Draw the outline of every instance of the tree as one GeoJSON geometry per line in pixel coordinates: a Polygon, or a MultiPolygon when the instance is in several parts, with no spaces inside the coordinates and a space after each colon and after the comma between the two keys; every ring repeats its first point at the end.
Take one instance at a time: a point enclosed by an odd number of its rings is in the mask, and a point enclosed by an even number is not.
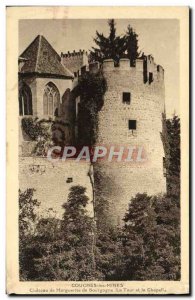
{"type": "MultiPolygon", "coordinates": [[[[178,205],[179,200],[175,202],[175,197],[166,196],[164,197],[156,197],[153,203],[154,208],[156,215],[157,226],[160,228],[160,238],[166,242],[164,249],[159,246],[159,252],[162,251],[162,255],[160,257],[160,262],[163,267],[166,271],[166,276],[167,274],[168,279],[179,280],[180,278],[180,219],[180,208],[178,205]]],[[[163,242],[160,243],[163,245],[163,242]]]]}
{"type": "Polygon", "coordinates": [[[30,247],[36,228],[36,223],[38,218],[37,215],[37,210],[40,204],[33,196],[35,190],[33,189],[28,189],[23,192],[22,193],[20,189],[19,191],[19,251],[20,273],[20,279],[23,280],[27,280],[29,275],[29,272],[33,272],[33,268],[31,264],[28,262],[31,262],[32,255],[33,255],[30,247]]]}
{"type": "Polygon", "coordinates": [[[142,275],[143,269],[149,264],[151,260],[151,256],[150,247],[152,245],[153,239],[152,235],[154,232],[156,224],[154,216],[154,211],[152,208],[152,198],[144,194],[137,194],[137,196],[130,201],[129,208],[124,218],[125,223],[124,228],[124,240],[123,244],[124,248],[124,252],[125,268],[123,274],[124,280],[142,280],[142,275]]]}
{"type": "Polygon", "coordinates": [[[122,243],[120,239],[120,228],[116,227],[112,227],[103,229],[103,227],[101,228],[97,228],[96,249],[96,266],[97,270],[101,273],[104,280],[112,281],[121,279],[121,274],[124,267],[123,261],[123,247],[122,243]]]}
{"type": "Polygon", "coordinates": [[[65,212],[63,218],[63,222],[64,238],[66,242],[66,248],[68,252],[69,257],[70,269],[69,280],[92,280],[97,279],[101,274],[96,273],[95,250],[96,252],[95,239],[95,226],[93,218],[88,215],[87,206],[89,202],[89,198],[85,194],[86,188],[78,185],[71,187],[67,202],[63,206],[65,212]]]}
{"type": "MultiPolygon", "coordinates": [[[[167,172],[167,189],[168,195],[173,196],[178,200],[181,198],[180,197],[180,119],[178,116],[174,115],[172,119],[167,119],[166,122],[167,134],[167,138],[169,150],[169,162],[167,172]]],[[[179,201],[178,201],[178,205],[179,205],[179,201]]]]}
{"type": "Polygon", "coordinates": [[[35,190],[33,189],[28,189],[23,192],[22,193],[20,189],[19,192],[19,229],[20,237],[22,238],[26,236],[31,235],[34,230],[34,224],[37,217],[36,211],[40,204],[41,203],[36,200],[38,199],[34,199],[33,196],[35,190]]]}
{"type": "Polygon", "coordinates": [[[60,280],[62,277],[61,270],[58,265],[60,255],[61,255],[63,243],[61,227],[61,221],[54,216],[54,213],[51,217],[52,209],[49,209],[45,217],[38,216],[36,212],[40,204],[37,200],[33,198],[34,189],[28,189],[23,192],[19,191],[19,251],[20,273],[20,280],[60,280]]]}
{"type": "MultiPolygon", "coordinates": [[[[48,215],[35,220],[34,211],[25,204],[33,201],[31,190],[22,197],[22,201],[27,208],[27,212],[22,214],[26,221],[26,216],[30,216],[34,230],[30,231],[26,236],[26,225],[25,228],[25,239],[22,239],[20,245],[20,276],[21,280],[57,281],[62,280],[97,280],[103,278],[102,272],[96,270],[96,263],[95,258],[96,254],[95,227],[93,218],[88,215],[87,207],[89,199],[85,194],[86,189],[81,186],[72,186],[67,201],[63,206],[65,210],[63,220],[57,219],[55,215],[51,215],[51,210],[48,215]]],[[[23,230],[24,226],[19,226],[23,230]]],[[[35,201],[32,205],[36,205],[35,201]]]]}
{"type": "Polygon", "coordinates": [[[31,280],[49,281],[72,280],[93,280],[99,278],[101,274],[96,273],[95,256],[95,230],[93,218],[89,217],[88,214],[87,207],[89,200],[85,193],[86,189],[81,186],[72,186],[67,201],[67,202],[62,205],[65,210],[63,220],[60,220],[55,217],[46,217],[39,220],[36,229],[36,236],[34,237],[33,246],[31,243],[31,248],[33,248],[34,254],[33,261],[34,271],[33,278],[31,274],[31,280]]]}
{"type": "Polygon", "coordinates": [[[136,59],[139,57],[140,53],[138,50],[139,49],[138,42],[138,36],[131,26],[129,24],[127,29],[126,36],[126,40],[127,58],[131,59],[130,60],[130,62],[131,66],[135,67],[136,59]]]}
{"type": "Polygon", "coordinates": [[[90,56],[90,60],[93,61],[97,61],[101,62],[105,59],[109,59],[109,58],[114,60],[116,64],[118,63],[120,58],[123,57],[126,49],[126,37],[124,36],[116,36],[116,32],[115,21],[112,19],[108,21],[108,24],[110,28],[110,32],[108,37],[105,37],[103,34],[96,31],[96,36],[94,39],[95,42],[98,47],[99,48],[93,47],[92,48],[93,50],[91,51],[90,56]]]}
{"type": "Polygon", "coordinates": [[[139,57],[140,53],[138,50],[139,49],[138,42],[138,36],[131,26],[129,24],[127,29],[126,34],[119,36],[116,35],[116,27],[115,21],[112,19],[108,21],[108,24],[110,28],[110,32],[108,37],[105,37],[103,34],[96,31],[96,36],[94,39],[94,41],[98,47],[99,48],[93,47],[91,48],[93,49],[90,53],[90,60],[93,61],[98,61],[102,63],[104,59],[113,59],[115,63],[115,65],[118,65],[120,57],[121,58],[129,58],[130,60],[131,66],[135,66],[135,62],[138,57],[139,57]]]}
{"type": "Polygon", "coordinates": [[[62,229],[62,221],[54,216],[45,216],[40,219],[36,227],[36,234],[34,237],[33,244],[31,245],[34,255],[33,259],[34,273],[34,278],[31,274],[31,280],[49,281],[56,280],[67,280],[67,272],[64,266],[65,263],[68,259],[62,229]]]}
{"type": "Polygon", "coordinates": [[[158,196],[150,197],[145,194],[137,194],[137,196],[131,200],[128,211],[126,214],[124,219],[125,223],[123,230],[124,240],[123,244],[124,262],[125,266],[121,276],[125,280],[180,280],[180,212],[175,202],[171,199],[165,196],[158,196]]]}
{"type": "Polygon", "coordinates": [[[23,132],[30,140],[35,142],[35,145],[33,151],[32,149],[32,154],[36,156],[43,156],[47,155],[47,150],[53,146],[58,146],[63,147],[69,142],[65,137],[65,133],[66,129],[69,125],[68,123],[58,119],[54,120],[50,119],[52,118],[46,119],[40,119],[36,117],[35,118],[31,117],[26,117],[22,118],[22,128],[23,132]]]}

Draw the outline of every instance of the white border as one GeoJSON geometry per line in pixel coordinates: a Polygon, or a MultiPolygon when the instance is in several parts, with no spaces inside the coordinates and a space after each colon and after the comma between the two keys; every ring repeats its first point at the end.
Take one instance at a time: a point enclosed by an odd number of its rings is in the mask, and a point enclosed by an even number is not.
{"type": "MultiPolygon", "coordinates": [[[[26,6],[30,4],[37,5],[56,5],[87,6],[91,5],[92,1],[83,1],[73,0],[69,1],[59,0],[48,0],[50,1],[43,0],[39,1],[35,0],[30,3],[27,1],[22,0],[18,1],[7,1],[1,0],[0,5],[0,26],[1,30],[0,65],[1,66],[0,71],[1,98],[0,103],[0,125],[1,141],[2,141],[0,149],[0,173],[1,171],[0,190],[2,191],[0,215],[1,235],[1,243],[0,252],[1,262],[0,285],[0,290],[1,300],[8,296],[5,295],[5,193],[5,129],[5,114],[6,108],[5,104],[6,68],[6,56],[5,43],[6,39],[5,34],[5,6],[26,6]]],[[[112,5],[121,6],[129,5],[136,6],[146,6],[146,1],[142,0],[130,1],[127,2],[122,0],[121,1],[111,0],[107,0],[105,3],[105,0],[93,0],[93,6],[114,6],[112,5]]],[[[181,5],[184,6],[188,5],[194,9],[194,1],[176,1],[174,0],[170,1],[163,1],[158,1],[158,3],[155,1],[147,1],[147,4],[150,6],[158,4],[158,6],[164,6],[168,5],[175,6],[181,5]]],[[[195,139],[195,129],[193,132],[194,141],[195,139]]],[[[191,186],[194,186],[195,182],[193,181],[191,186]]],[[[192,87],[195,83],[193,78],[192,87]]],[[[193,106],[193,117],[195,108],[193,106]]],[[[24,299],[25,297],[21,297],[24,299]]],[[[194,63],[193,68],[194,70],[194,63]]]]}

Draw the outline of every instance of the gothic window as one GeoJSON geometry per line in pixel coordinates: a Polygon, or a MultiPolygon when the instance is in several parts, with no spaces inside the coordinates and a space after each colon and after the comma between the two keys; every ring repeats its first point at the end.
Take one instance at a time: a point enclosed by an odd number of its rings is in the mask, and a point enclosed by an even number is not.
{"type": "Polygon", "coordinates": [[[130,104],[131,98],[131,94],[128,92],[123,92],[123,103],[130,104]]]}
{"type": "Polygon", "coordinates": [[[136,120],[129,120],[128,123],[129,130],[136,130],[136,120]]]}
{"type": "Polygon", "coordinates": [[[51,82],[49,82],[45,87],[44,91],[43,100],[43,113],[44,115],[57,116],[59,115],[60,96],[60,94],[56,86],[51,82]]]}
{"type": "Polygon", "coordinates": [[[19,114],[20,116],[27,115],[31,115],[33,114],[32,103],[32,95],[30,87],[26,84],[23,83],[23,84],[19,92],[19,114]]]}

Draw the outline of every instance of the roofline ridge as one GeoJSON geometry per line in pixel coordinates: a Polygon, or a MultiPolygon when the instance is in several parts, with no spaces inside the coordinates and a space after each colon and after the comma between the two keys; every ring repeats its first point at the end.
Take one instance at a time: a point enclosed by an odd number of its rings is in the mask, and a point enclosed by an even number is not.
{"type": "Polygon", "coordinates": [[[35,72],[37,72],[37,66],[40,52],[41,38],[43,37],[41,35],[37,35],[39,36],[38,48],[36,60],[35,68],[35,72]]]}
{"type": "Polygon", "coordinates": [[[23,56],[24,52],[26,52],[35,41],[40,35],[37,35],[33,40],[23,51],[19,56],[19,57],[23,56]]]}
{"type": "Polygon", "coordinates": [[[74,78],[74,74],[63,64],[61,62],[62,67],[68,72],[66,73],[70,73],[68,74],[74,78]]]}
{"type": "Polygon", "coordinates": [[[55,53],[55,54],[57,57],[60,63],[61,59],[61,58],[59,54],[55,49],[45,37],[46,36],[41,35],[41,36],[46,42],[55,53]]]}

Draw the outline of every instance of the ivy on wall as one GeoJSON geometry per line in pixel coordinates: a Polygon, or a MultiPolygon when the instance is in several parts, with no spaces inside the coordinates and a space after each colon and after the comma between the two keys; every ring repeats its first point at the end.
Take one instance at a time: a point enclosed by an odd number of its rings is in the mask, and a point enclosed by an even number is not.
{"type": "Polygon", "coordinates": [[[37,143],[36,144],[33,150],[33,154],[37,156],[45,156],[49,147],[56,145],[58,145],[62,147],[64,146],[66,142],[65,133],[65,127],[70,125],[69,124],[60,120],[54,120],[50,118],[48,119],[41,119],[29,117],[27,118],[23,118],[22,121],[22,129],[25,134],[29,137],[31,141],[35,141],[37,143]]]}
{"type": "Polygon", "coordinates": [[[102,74],[101,70],[95,74],[87,72],[82,75],[79,79],[78,85],[74,90],[75,97],[80,96],[81,101],[80,102],[78,113],[78,144],[81,145],[93,146],[96,142],[98,126],[98,113],[101,109],[103,105],[103,97],[106,91],[106,81],[102,74]]]}
{"type": "Polygon", "coordinates": [[[22,127],[23,131],[27,134],[32,141],[37,141],[40,137],[45,138],[49,137],[49,130],[48,130],[51,126],[52,125],[52,121],[51,119],[45,120],[40,120],[37,118],[31,118],[27,117],[29,118],[23,118],[22,121],[22,127]]]}

